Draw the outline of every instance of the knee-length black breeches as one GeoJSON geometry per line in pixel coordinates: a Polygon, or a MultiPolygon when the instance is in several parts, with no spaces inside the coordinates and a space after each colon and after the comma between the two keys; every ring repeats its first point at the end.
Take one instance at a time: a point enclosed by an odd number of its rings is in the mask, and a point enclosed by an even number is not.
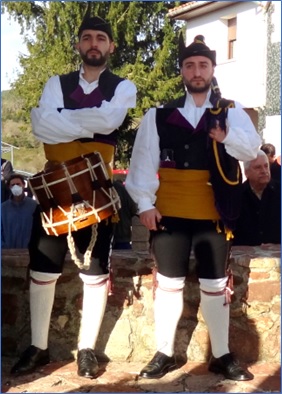
{"type": "MultiPolygon", "coordinates": [[[[41,272],[56,273],[61,273],[63,269],[66,254],[68,250],[67,235],[53,236],[47,235],[41,223],[40,208],[38,207],[34,213],[32,233],[29,245],[30,261],[30,269],[41,272]]],[[[108,220],[104,220],[99,223],[97,229],[97,238],[93,249],[91,262],[89,270],[79,270],[82,272],[89,275],[96,275],[107,274],[109,271],[109,257],[111,248],[113,233],[113,226],[110,219],[108,220]]],[[[72,234],[76,246],[81,254],[84,254],[90,242],[92,233],[91,226],[74,232],[72,234]]]]}
{"type": "Polygon", "coordinates": [[[159,273],[168,277],[182,277],[188,274],[191,250],[193,250],[196,262],[196,273],[199,278],[214,279],[225,277],[229,259],[230,249],[230,241],[227,241],[223,226],[219,223],[218,224],[221,228],[220,234],[217,228],[217,223],[211,220],[198,220],[163,217],[160,224],[166,228],[155,232],[151,231],[151,249],[155,259],[159,273]]]}

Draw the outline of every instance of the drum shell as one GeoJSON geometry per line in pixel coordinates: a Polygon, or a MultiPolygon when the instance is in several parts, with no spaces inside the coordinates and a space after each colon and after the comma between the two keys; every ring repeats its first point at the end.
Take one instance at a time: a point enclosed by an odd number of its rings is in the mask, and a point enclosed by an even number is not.
{"type": "Polygon", "coordinates": [[[43,212],[42,217],[43,226],[48,235],[59,235],[69,233],[69,225],[72,221],[72,232],[96,223],[116,213],[120,206],[119,196],[113,187],[105,166],[99,153],[93,153],[76,158],[59,164],[52,167],[52,171],[42,172],[29,179],[30,187],[41,207],[43,212]],[[71,209],[83,204],[82,214],[76,213],[75,218],[71,213],[71,209]],[[86,201],[90,206],[85,205],[82,201],[86,201]],[[98,212],[94,214],[93,209],[98,212]],[[94,180],[91,177],[91,173],[94,180]]]}

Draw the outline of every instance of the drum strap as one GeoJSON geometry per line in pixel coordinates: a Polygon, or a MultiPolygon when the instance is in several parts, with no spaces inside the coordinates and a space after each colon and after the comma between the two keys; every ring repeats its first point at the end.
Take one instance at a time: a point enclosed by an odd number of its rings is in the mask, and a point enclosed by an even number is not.
{"type": "Polygon", "coordinates": [[[72,227],[70,222],[69,227],[69,232],[67,238],[68,245],[72,259],[78,267],[79,269],[83,269],[88,270],[90,267],[92,252],[93,249],[96,242],[97,236],[97,224],[93,224],[91,227],[92,231],[91,235],[91,239],[88,247],[84,255],[84,257],[83,261],[80,260],[78,256],[77,256],[75,243],[71,233],[71,229],[72,227]]]}

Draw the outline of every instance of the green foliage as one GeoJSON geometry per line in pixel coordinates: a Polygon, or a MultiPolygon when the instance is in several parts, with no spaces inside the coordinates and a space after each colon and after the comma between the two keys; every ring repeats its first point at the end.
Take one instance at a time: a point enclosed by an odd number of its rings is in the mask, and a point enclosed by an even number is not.
{"type": "MultiPolygon", "coordinates": [[[[13,166],[15,170],[25,171],[30,173],[35,174],[43,170],[46,161],[43,150],[43,145],[37,148],[28,148],[22,147],[19,149],[13,149],[13,166]]],[[[12,158],[10,153],[3,154],[3,158],[11,161],[12,158]]]]}
{"type": "Polygon", "coordinates": [[[8,120],[12,120],[16,122],[21,120],[20,116],[19,115],[19,111],[22,107],[23,105],[23,101],[18,95],[16,90],[7,90],[9,91],[4,91],[1,93],[2,109],[2,121],[3,123],[7,121],[8,120]]]}
{"type": "Polygon", "coordinates": [[[23,71],[13,85],[13,89],[17,92],[21,105],[15,111],[18,118],[29,124],[31,109],[37,106],[46,81],[54,74],[63,74],[79,68],[80,59],[74,48],[77,38],[77,31],[88,6],[91,7],[91,15],[98,15],[111,22],[116,49],[111,57],[110,66],[112,71],[131,80],[136,84],[138,92],[137,108],[133,110],[121,129],[121,140],[117,150],[116,165],[127,165],[131,151],[136,131],[134,120],[140,118],[148,108],[159,105],[171,99],[178,97],[182,92],[178,67],[178,56],[177,33],[180,28],[176,22],[169,20],[167,16],[168,10],[177,6],[180,2],[141,2],[137,1],[123,2],[83,2],[54,1],[44,2],[1,2],[1,10],[19,22],[29,55],[19,55],[19,62],[23,71]]]}

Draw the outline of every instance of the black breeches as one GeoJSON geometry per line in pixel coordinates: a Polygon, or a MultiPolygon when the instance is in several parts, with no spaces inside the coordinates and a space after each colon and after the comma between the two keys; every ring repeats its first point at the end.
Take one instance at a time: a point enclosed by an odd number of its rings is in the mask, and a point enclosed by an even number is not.
{"type": "Polygon", "coordinates": [[[216,223],[211,220],[197,220],[169,218],[163,217],[161,223],[167,230],[160,230],[156,232],[151,232],[151,248],[160,274],[169,277],[180,277],[187,276],[188,273],[191,250],[193,250],[196,261],[196,271],[198,278],[215,279],[225,277],[228,264],[230,249],[230,241],[226,241],[226,237],[224,230],[220,233],[217,232],[216,223]]]}
{"type": "MultiPolygon", "coordinates": [[[[41,223],[40,213],[38,209],[34,215],[33,227],[30,244],[29,243],[30,261],[30,269],[41,272],[58,273],[62,272],[65,260],[66,254],[68,250],[67,235],[53,236],[47,235],[44,230],[41,223]]],[[[96,242],[93,249],[91,262],[89,270],[81,270],[81,272],[90,275],[99,275],[109,273],[109,257],[111,249],[113,234],[111,219],[101,221],[98,225],[96,242]]],[[[84,254],[91,240],[91,226],[72,233],[75,244],[81,254],[84,254]]]]}

